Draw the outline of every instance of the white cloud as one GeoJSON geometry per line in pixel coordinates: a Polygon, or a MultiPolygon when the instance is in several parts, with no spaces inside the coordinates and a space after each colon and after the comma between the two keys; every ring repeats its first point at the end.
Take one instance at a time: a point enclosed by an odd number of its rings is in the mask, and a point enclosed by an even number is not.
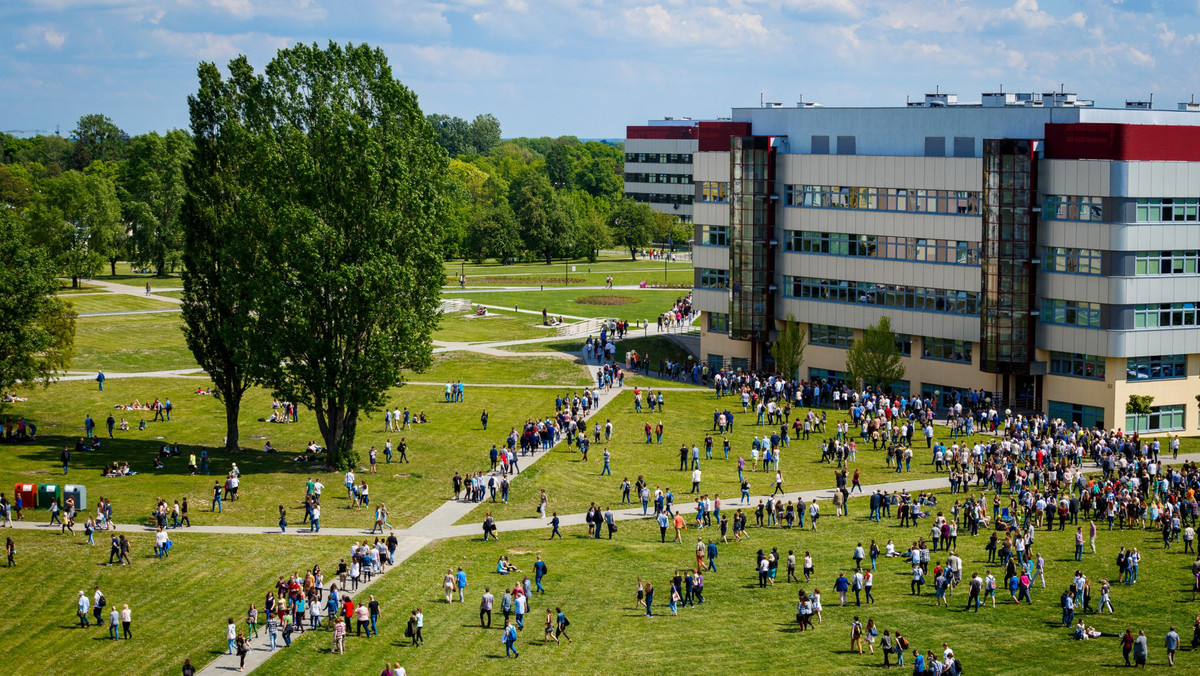
{"type": "Polygon", "coordinates": [[[866,4],[858,0],[785,0],[783,6],[787,9],[799,14],[833,14],[854,17],[862,16],[863,11],[858,4],[866,4]]]}
{"type": "Polygon", "coordinates": [[[660,4],[628,8],[622,11],[623,28],[627,35],[650,39],[665,45],[707,47],[723,47],[760,45],[766,42],[773,36],[773,32],[765,27],[761,15],[748,12],[734,13],[718,7],[682,7],[677,11],[668,10],[660,4]]]}
{"type": "Polygon", "coordinates": [[[29,50],[43,45],[53,50],[60,50],[67,41],[68,33],[60,30],[54,24],[36,24],[27,26],[23,30],[24,40],[14,46],[16,50],[29,50]]]}
{"type": "Polygon", "coordinates": [[[175,54],[185,54],[191,58],[223,64],[241,54],[271,56],[278,50],[288,46],[293,42],[290,38],[255,32],[225,35],[209,32],[185,33],[156,28],[149,35],[163,47],[175,54]]]}
{"type": "Polygon", "coordinates": [[[314,0],[206,0],[211,7],[225,12],[240,20],[247,20],[259,17],[285,18],[290,20],[307,21],[321,20],[327,18],[328,12],[314,0]]]}
{"type": "Polygon", "coordinates": [[[502,55],[468,47],[457,47],[450,45],[433,45],[427,46],[409,45],[402,48],[425,67],[438,76],[458,80],[488,78],[496,78],[504,73],[507,60],[502,55]]]}

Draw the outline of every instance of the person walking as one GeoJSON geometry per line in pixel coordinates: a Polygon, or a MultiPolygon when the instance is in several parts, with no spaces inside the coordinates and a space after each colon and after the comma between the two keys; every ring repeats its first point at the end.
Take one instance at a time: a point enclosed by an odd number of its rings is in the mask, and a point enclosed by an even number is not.
{"type": "Polygon", "coordinates": [[[131,610],[128,604],[123,604],[120,616],[123,638],[126,640],[132,640],[131,625],[131,610]]]}
{"type": "Polygon", "coordinates": [[[1178,648],[1180,641],[1180,637],[1176,630],[1175,626],[1171,626],[1169,631],[1166,635],[1165,640],[1165,648],[1167,652],[1168,666],[1174,667],[1175,653],[1178,648]]]}
{"type": "Polygon", "coordinates": [[[520,657],[515,647],[517,639],[517,631],[510,621],[506,620],[504,632],[502,640],[505,646],[505,658],[511,653],[514,658],[520,657]]]}
{"type": "Polygon", "coordinates": [[[491,593],[489,588],[485,587],[485,591],[481,598],[480,611],[480,624],[482,628],[490,628],[491,622],[491,616],[494,603],[494,597],[491,593]]]}
{"type": "Polygon", "coordinates": [[[108,626],[109,624],[109,637],[113,640],[119,640],[120,612],[114,605],[109,615],[108,626]]]}
{"type": "Polygon", "coordinates": [[[570,645],[573,641],[567,632],[570,622],[560,607],[555,607],[556,617],[556,630],[555,634],[556,638],[559,636],[566,637],[570,645]]]}

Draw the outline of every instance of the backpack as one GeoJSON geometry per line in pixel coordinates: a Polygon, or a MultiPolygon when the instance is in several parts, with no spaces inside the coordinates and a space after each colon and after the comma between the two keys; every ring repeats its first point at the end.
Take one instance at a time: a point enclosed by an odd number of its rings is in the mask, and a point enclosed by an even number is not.
{"type": "Polygon", "coordinates": [[[97,608],[104,608],[107,604],[106,597],[102,595],[101,596],[96,605],[97,608]]]}
{"type": "Polygon", "coordinates": [[[909,647],[909,643],[907,639],[902,636],[898,641],[899,645],[902,650],[907,650],[909,647]]]}

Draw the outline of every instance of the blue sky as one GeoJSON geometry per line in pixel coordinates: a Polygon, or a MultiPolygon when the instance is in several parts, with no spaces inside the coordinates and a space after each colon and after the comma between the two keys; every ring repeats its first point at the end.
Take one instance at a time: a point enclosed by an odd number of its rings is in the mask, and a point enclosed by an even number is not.
{"type": "Polygon", "coordinates": [[[442,0],[26,0],[0,1],[0,130],[70,130],[82,113],[103,112],[131,133],[187,126],[186,96],[194,90],[196,65],[201,59],[222,64],[242,52],[260,69],[280,47],[297,42],[367,42],[384,48],[398,77],[418,94],[423,110],[468,117],[488,111],[500,117],[505,136],[574,134],[583,137],[621,137],[625,126],[666,115],[712,117],[765,100],[793,104],[801,98],[829,105],[903,105],[906,96],[918,98],[938,85],[968,101],[1003,85],[1007,92],[1067,88],[1107,106],[1155,94],[1156,106],[1170,107],[1200,91],[1200,0],[727,0],[442,0]]]}

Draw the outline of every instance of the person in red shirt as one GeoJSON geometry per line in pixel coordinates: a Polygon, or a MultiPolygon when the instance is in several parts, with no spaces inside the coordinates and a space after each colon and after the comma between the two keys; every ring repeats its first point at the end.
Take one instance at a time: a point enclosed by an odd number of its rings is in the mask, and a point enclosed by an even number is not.
{"type": "Polygon", "coordinates": [[[343,614],[345,618],[347,626],[350,626],[353,618],[355,607],[350,597],[348,595],[345,599],[343,606],[343,614]]]}

